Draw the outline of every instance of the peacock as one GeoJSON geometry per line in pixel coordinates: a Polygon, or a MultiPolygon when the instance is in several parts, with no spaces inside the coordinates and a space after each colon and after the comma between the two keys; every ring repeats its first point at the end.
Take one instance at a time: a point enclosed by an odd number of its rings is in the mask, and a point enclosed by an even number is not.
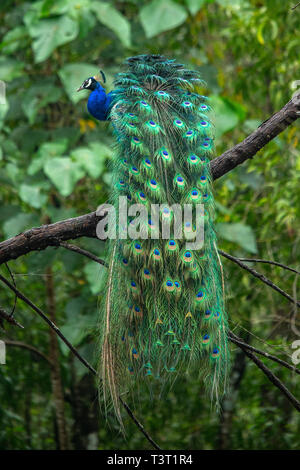
{"type": "Polygon", "coordinates": [[[128,392],[136,396],[143,387],[166,389],[171,386],[178,376],[189,373],[199,374],[212,401],[218,407],[227,387],[230,358],[228,343],[228,326],[224,298],[224,284],[222,267],[218,253],[214,225],[214,202],[209,163],[213,150],[213,128],[209,119],[210,107],[208,98],[198,93],[203,84],[198,72],[161,55],[139,55],[125,60],[124,70],[116,75],[114,91],[107,93],[96,77],[88,77],[79,89],[91,90],[88,101],[88,110],[96,119],[111,121],[116,142],[112,167],[113,179],[110,201],[117,211],[117,236],[107,241],[109,265],[105,281],[105,288],[100,319],[100,338],[99,381],[104,402],[113,406],[118,420],[122,422],[119,397],[128,392]],[[118,222],[120,197],[128,203],[128,211],[137,204],[146,217],[128,216],[125,226],[118,222]],[[202,228],[203,238],[197,249],[189,248],[197,235],[198,227],[202,228]],[[128,227],[134,231],[136,238],[123,236],[128,227]],[[161,236],[162,225],[170,228],[168,237],[161,236]],[[188,207],[190,217],[185,217],[188,207]]]}

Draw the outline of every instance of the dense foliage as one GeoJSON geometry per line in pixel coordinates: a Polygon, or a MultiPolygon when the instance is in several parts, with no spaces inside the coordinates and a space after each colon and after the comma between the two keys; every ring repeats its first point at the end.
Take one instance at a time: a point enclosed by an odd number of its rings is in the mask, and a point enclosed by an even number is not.
{"type": "MultiPolygon", "coordinates": [[[[2,41],[0,45],[0,79],[6,83],[7,104],[0,104],[0,235],[3,240],[31,227],[80,215],[92,211],[106,199],[110,186],[109,162],[114,139],[108,124],[95,122],[86,111],[86,94],[77,94],[76,89],[82,81],[102,68],[107,76],[107,88],[111,89],[114,76],[126,56],[149,52],[165,54],[201,71],[215,110],[216,153],[220,154],[243,138],[288,101],[295,90],[295,81],[299,76],[299,37],[296,33],[299,23],[300,8],[291,11],[294,2],[277,0],[123,0],[107,2],[94,0],[63,0],[17,1],[3,0],[0,7],[2,41]]],[[[25,329],[8,326],[0,332],[0,338],[32,345],[59,365],[53,371],[46,359],[24,348],[7,345],[7,365],[0,365],[0,449],[54,449],[63,447],[59,427],[64,426],[68,448],[133,449],[150,448],[143,436],[124,413],[127,435],[125,440],[117,431],[113,420],[107,425],[98,411],[94,379],[60,341],[58,358],[54,339],[47,326],[22,302],[18,300],[15,315],[25,329]],[[55,378],[62,382],[64,399],[58,415],[59,392],[55,378]]],[[[224,402],[223,416],[215,415],[204,397],[202,386],[193,379],[179,381],[166,399],[150,402],[148,396],[142,396],[138,414],[148,431],[164,449],[296,449],[300,430],[297,413],[280,393],[253,364],[233,346],[232,391],[224,402]]],[[[299,173],[300,167],[299,128],[297,122],[273,141],[253,159],[215,182],[219,243],[221,248],[237,256],[273,259],[295,267],[299,254],[299,173]]],[[[95,364],[97,302],[101,270],[98,264],[75,253],[62,249],[49,248],[8,263],[18,288],[53,317],[65,335],[91,363],[95,364]]],[[[227,304],[231,328],[246,340],[289,361],[292,342],[298,338],[291,326],[293,307],[282,297],[226,260],[224,264],[227,288],[227,304]]],[[[293,273],[268,265],[257,265],[259,269],[285,290],[297,297],[297,279],[293,273]]],[[[266,362],[296,395],[300,388],[296,375],[274,363],[266,362]]],[[[106,246],[97,240],[81,239],[79,245],[104,258],[106,246]]],[[[1,285],[0,306],[8,312],[14,303],[13,294],[1,285]]],[[[6,266],[1,266],[1,274],[9,276],[6,266]]]]}

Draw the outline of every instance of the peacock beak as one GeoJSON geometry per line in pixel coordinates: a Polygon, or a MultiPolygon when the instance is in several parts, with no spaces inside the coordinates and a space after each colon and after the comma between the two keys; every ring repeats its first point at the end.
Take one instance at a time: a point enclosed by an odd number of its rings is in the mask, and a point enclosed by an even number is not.
{"type": "Polygon", "coordinates": [[[77,89],[77,93],[78,92],[84,89],[84,88],[85,87],[81,86],[77,89]]]}

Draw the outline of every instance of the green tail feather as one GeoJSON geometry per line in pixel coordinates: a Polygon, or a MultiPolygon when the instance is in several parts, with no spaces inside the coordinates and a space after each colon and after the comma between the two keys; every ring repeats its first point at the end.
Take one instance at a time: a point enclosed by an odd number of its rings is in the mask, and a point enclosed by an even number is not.
{"type": "MultiPolygon", "coordinates": [[[[106,282],[106,293],[101,314],[101,356],[99,374],[104,400],[112,403],[120,421],[119,397],[121,393],[136,389],[142,382],[159,384],[174,380],[176,376],[192,370],[199,372],[211,399],[218,404],[225,389],[229,366],[229,355],[222,269],[216,246],[216,237],[213,225],[214,206],[209,169],[209,159],[212,154],[211,124],[207,116],[209,109],[207,98],[198,94],[195,90],[202,83],[197,72],[188,70],[176,62],[160,56],[139,56],[128,59],[126,63],[128,71],[117,76],[114,105],[110,114],[117,140],[113,164],[114,186],[110,201],[117,209],[119,196],[128,196],[128,206],[134,203],[142,203],[150,211],[150,204],[204,204],[204,245],[202,250],[186,250],[187,232],[185,239],[176,239],[172,232],[169,240],[161,239],[120,239],[108,241],[110,262],[106,282]]],[[[145,229],[148,234],[156,231],[154,220],[148,220],[145,229]]],[[[160,212],[160,220],[176,217],[173,211],[160,212]]]]}

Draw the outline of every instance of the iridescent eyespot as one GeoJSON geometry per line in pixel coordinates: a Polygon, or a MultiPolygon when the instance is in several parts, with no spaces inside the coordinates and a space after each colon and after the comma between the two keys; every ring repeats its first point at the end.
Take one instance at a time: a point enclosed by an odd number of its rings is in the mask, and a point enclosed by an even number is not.
{"type": "Polygon", "coordinates": [[[178,294],[181,290],[181,286],[179,281],[174,281],[174,285],[176,289],[176,291],[178,294]]]}
{"type": "Polygon", "coordinates": [[[204,344],[208,344],[210,339],[210,336],[207,334],[205,334],[202,338],[202,343],[204,344]]]}
{"type": "Polygon", "coordinates": [[[139,174],[139,170],[136,166],[132,166],[130,170],[131,173],[135,175],[139,174]]]}
{"type": "Polygon", "coordinates": [[[181,174],[177,174],[174,179],[174,183],[180,191],[181,190],[185,187],[185,181],[182,175],[181,174]]]}
{"type": "Polygon", "coordinates": [[[198,303],[202,301],[205,297],[205,292],[201,290],[197,292],[196,295],[196,302],[198,303]]]}
{"type": "Polygon", "coordinates": [[[177,250],[177,242],[176,244],[175,240],[169,240],[168,245],[167,243],[167,248],[169,251],[173,251],[177,250]]]}
{"type": "Polygon", "coordinates": [[[208,122],[204,120],[203,119],[200,123],[200,126],[203,127],[207,127],[208,126],[208,122]]]}
{"type": "Polygon", "coordinates": [[[173,122],[175,126],[181,128],[179,127],[184,127],[184,125],[183,121],[182,121],[179,119],[175,119],[173,122]]]}
{"type": "Polygon", "coordinates": [[[193,256],[191,251],[186,251],[182,254],[182,258],[183,262],[188,263],[186,264],[192,263],[193,259],[193,256]]]}
{"type": "Polygon", "coordinates": [[[162,217],[166,219],[171,217],[172,215],[172,211],[170,211],[170,209],[166,207],[164,209],[163,207],[162,213],[162,217]]]}
{"type": "Polygon", "coordinates": [[[188,163],[194,165],[198,163],[199,161],[199,157],[197,155],[193,154],[191,154],[187,159],[188,163]]]}
{"type": "Polygon", "coordinates": [[[124,258],[122,261],[123,265],[126,266],[128,265],[128,259],[124,258]]]}
{"type": "Polygon", "coordinates": [[[156,180],[152,179],[148,182],[149,187],[153,190],[157,190],[158,188],[158,184],[156,180]]]}
{"type": "Polygon", "coordinates": [[[192,103],[188,101],[184,101],[182,104],[183,107],[188,108],[188,107],[192,107],[192,103]]]}
{"type": "Polygon", "coordinates": [[[154,249],[153,252],[153,256],[155,260],[159,260],[161,259],[161,255],[159,250],[158,249],[154,249]]]}
{"type": "Polygon", "coordinates": [[[197,189],[193,189],[190,193],[190,198],[195,201],[196,200],[198,200],[200,198],[200,194],[198,190],[197,189]]]}
{"type": "Polygon", "coordinates": [[[213,349],[211,357],[214,359],[218,357],[219,357],[220,353],[219,349],[218,347],[214,347],[214,349],[213,349]]]}
{"type": "Polygon", "coordinates": [[[172,281],[171,280],[167,280],[165,284],[166,290],[170,292],[174,291],[175,287],[172,281]]]}
{"type": "Polygon", "coordinates": [[[137,193],[138,197],[139,200],[143,202],[147,201],[146,200],[146,196],[145,193],[141,191],[142,192],[137,193]]]}
{"type": "Polygon", "coordinates": [[[139,243],[135,243],[134,246],[134,251],[138,254],[142,253],[143,249],[142,250],[142,245],[139,243]]]}
{"type": "Polygon", "coordinates": [[[208,108],[208,106],[204,104],[199,107],[203,110],[207,110],[208,108]]]}
{"type": "Polygon", "coordinates": [[[162,158],[164,161],[168,163],[169,162],[172,160],[172,156],[170,152],[167,148],[163,147],[162,148],[158,150],[156,154],[157,156],[162,158]]]}
{"type": "Polygon", "coordinates": [[[150,269],[144,269],[143,274],[144,274],[144,278],[146,279],[150,279],[151,278],[151,274],[149,270],[150,269]]]}
{"type": "Polygon", "coordinates": [[[206,310],[204,315],[205,319],[209,319],[211,315],[211,310],[208,309],[206,310]]]}

